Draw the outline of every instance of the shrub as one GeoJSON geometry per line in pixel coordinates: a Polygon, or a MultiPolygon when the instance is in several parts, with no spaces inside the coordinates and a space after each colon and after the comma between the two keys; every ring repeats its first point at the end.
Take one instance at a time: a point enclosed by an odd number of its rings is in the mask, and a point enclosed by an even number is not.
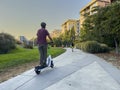
{"type": "Polygon", "coordinates": [[[80,46],[81,43],[77,43],[76,46],[77,49],[81,49],[80,46]]]}
{"type": "Polygon", "coordinates": [[[92,53],[96,53],[109,52],[110,49],[109,48],[106,44],[101,44],[96,41],[87,41],[85,42],[84,42],[76,44],[76,46],[77,48],[82,50],[86,52],[92,53]]]}
{"type": "Polygon", "coordinates": [[[98,42],[94,41],[86,41],[82,46],[82,50],[86,52],[94,53],[98,53],[100,50],[100,44],[98,42]]]}
{"type": "Polygon", "coordinates": [[[25,44],[24,47],[25,48],[29,49],[33,49],[33,45],[27,44],[29,45],[25,44]]]}
{"type": "Polygon", "coordinates": [[[84,44],[82,41],[81,43],[77,43],[76,46],[77,49],[82,49],[83,48],[83,44],[84,44]]]}
{"type": "Polygon", "coordinates": [[[100,44],[101,48],[101,52],[109,52],[110,50],[110,48],[105,44],[100,44]]]}
{"type": "Polygon", "coordinates": [[[18,40],[16,40],[16,44],[21,45],[22,45],[22,42],[18,40]]]}
{"type": "Polygon", "coordinates": [[[14,37],[6,33],[0,33],[0,53],[2,53],[3,54],[8,52],[9,50],[14,49],[16,48],[15,41],[14,37]]]}

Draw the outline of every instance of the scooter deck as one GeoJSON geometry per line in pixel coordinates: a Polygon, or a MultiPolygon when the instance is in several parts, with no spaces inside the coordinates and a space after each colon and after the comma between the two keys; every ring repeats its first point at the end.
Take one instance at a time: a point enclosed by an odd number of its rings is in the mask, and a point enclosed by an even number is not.
{"type": "Polygon", "coordinates": [[[49,66],[37,66],[34,68],[38,70],[39,69],[43,69],[49,66]]]}
{"type": "Polygon", "coordinates": [[[36,74],[40,74],[41,70],[45,68],[51,67],[52,69],[54,66],[54,64],[52,60],[51,63],[45,66],[36,66],[35,69],[36,74]]]}

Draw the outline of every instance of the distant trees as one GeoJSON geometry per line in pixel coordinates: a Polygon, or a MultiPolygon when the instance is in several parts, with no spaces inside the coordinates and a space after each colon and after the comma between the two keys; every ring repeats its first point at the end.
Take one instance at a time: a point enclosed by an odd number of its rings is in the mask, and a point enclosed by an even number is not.
{"type": "Polygon", "coordinates": [[[56,37],[58,38],[53,38],[54,44],[56,47],[61,47],[62,45],[62,41],[61,37],[56,37]]]}
{"type": "Polygon", "coordinates": [[[53,38],[54,44],[54,45],[58,47],[63,46],[68,46],[68,48],[71,44],[71,43],[75,41],[75,31],[73,26],[70,30],[65,30],[65,32],[58,37],[53,38]]]}
{"type": "Polygon", "coordinates": [[[118,2],[120,1],[116,2],[106,7],[101,7],[103,8],[97,7],[94,8],[94,10],[98,13],[92,14],[94,15],[87,16],[83,24],[83,28],[82,28],[80,37],[81,41],[94,40],[99,42],[104,43],[112,47],[116,47],[116,53],[118,53],[118,48],[120,41],[120,2],[118,2]]]}
{"type": "Polygon", "coordinates": [[[0,54],[3,53],[3,54],[8,52],[9,50],[14,49],[16,48],[16,44],[15,46],[16,41],[15,41],[14,37],[9,34],[5,33],[0,33],[0,54]]]}

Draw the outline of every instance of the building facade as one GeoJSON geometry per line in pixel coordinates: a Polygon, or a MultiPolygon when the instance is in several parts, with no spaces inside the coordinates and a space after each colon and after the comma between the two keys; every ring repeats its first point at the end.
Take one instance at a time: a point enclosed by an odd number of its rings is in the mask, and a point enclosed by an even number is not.
{"type": "Polygon", "coordinates": [[[65,33],[66,29],[68,31],[72,29],[73,27],[76,33],[78,33],[80,32],[80,20],[76,20],[70,19],[68,20],[62,24],[62,33],[65,33]]]}
{"type": "Polygon", "coordinates": [[[25,43],[26,43],[28,46],[29,42],[25,37],[26,36],[20,36],[20,42],[25,43]]]}
{"type": "Polygon", "coordinates": [[[82,28],[83,21],[85,20],[84,14],[88,13],[87,14],[87,15],[91,15],[97,12],[93,12],[93,7],[100,6],[100,7],[104,7],[108,5],[114,1],[116,0],[92,0],[92,1],[85,6],[85,7],[80,10],[80,24],[82,28]]]}
{"type": "Polygon", "coordinates": [[[76,35],[79,35],[80,33],[80,20],[76,20],[76,35]]]}

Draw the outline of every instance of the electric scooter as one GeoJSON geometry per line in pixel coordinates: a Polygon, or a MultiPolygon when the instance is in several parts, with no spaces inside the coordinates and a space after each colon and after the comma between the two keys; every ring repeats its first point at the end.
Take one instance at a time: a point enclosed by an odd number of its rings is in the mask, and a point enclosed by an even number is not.
{"type": "Polygon", "coordinates": [[[53,68],[54,66],[53,60],[52,59],[50,54],[47,58],[46,62],[46,66],[36,66],[34,70],[37,75],[39,75],[42,69],[49,67],[53,68]]]}
{"type": "Polygon", "coordinates": [[[53,68],[54,66],[53,59],[52,61],[51,55],[49,55],[46,61],[46,66],[36,66],[35,68],[35,72],[38,76],[39,75],[42,69],[49,67],[53,68]]]}

